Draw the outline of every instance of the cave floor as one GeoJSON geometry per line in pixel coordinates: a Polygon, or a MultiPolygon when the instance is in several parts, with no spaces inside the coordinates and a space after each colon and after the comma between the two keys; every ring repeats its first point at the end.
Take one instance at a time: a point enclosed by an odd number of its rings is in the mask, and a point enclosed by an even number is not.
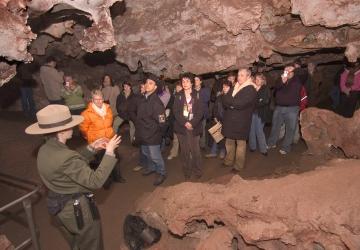
{"type": "MultiPolygon", "coordinates": [[[[119,149],[122,172],[127,181],[125,184],[116,183],[108,190],[96,190],[96,196],[102,219],[104,243],[107,250],[118,250],[123,243],[122,226],[125,216],[134,211],[134,205],[136,200],[143,195],[156,189],[152,184],[154,176],[143,177],[139,172],[132,172],[133,167],[137,164],[138,154],[138,148],[131,146],[129,142],[127,126],[121,128],[124,139],[119,149]]],[[[24,133],[25,128],[32,122],[25,119],[20,112],[0,112],[0,128],[1,132],[0,143],[0,172],[25,180],[41,183],[36,167],[36,152],[42,141],[42,136],[31,136],[24,133]]],[[[304,142],[299,142],[288,155],[282,155],[275,149],[271,150],[267,157],[255,152],[247,152],[246,168],[239,174],[246,179],[254,179],[277,178],[291,173],[296,174],[312,170],[317,166],[338,155],[330,155],[327,159],[304,154],[306,147],[304,142]]],[[[68,248],[59,231],[53,226],[53,222],[47,212],[45,199],[43,195],[33,200],[33,204],[35,220],[40,233],[40,243],[42,249],[62,250],[68,248]]],[[[30,235],[24,226],[23,220],[26,216],[18,207],[8,210],[12,213],[1,213],[0,218],[0,233],[5,234],[16,246],[30,235]]],[[[221,168],[221,159],[203,159],[203,166],[204,172],[203,177],[198,181],[203,182],[216,181],[214,182],[226,182],[232,176],[229,168],[221,168]]],[[[168,146],[163,154],[168,173],[168,177],[162,186],[173,185],[184,181],[181,169],[181,162],[178,157],[170,161],[165,159],[170,148],[168,146]]],[[[0,207],[26,193],[23,189],[12,185],[3,183],[0,178],[1,195],[0,200],[0,207]]],[[[71,148],[85,143],[80,137],[75,138],[69,143],[71,148]]],[[[30,245],[27,249],[34,249],[30,245]]],[[[24,186],[29,186],[24,182],[24,186]]]]}

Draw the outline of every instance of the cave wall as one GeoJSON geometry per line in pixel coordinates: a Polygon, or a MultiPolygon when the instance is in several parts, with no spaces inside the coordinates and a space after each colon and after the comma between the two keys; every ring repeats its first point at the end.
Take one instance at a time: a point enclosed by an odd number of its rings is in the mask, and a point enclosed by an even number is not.
{"type": "Polygon", "coordinates": [[[144,70],[174,78],[184,71],[190,71],[199,74],[231,70],[243,66],[248,66],[257,61],[265,62],[269,67],[278,67],[303,56],[310,61],[317,60],[321,63],[342,60],[346,57],[350,61],[356,61],[359,56],[360,42],[359,20],[360,2],[356,0],[344,0],[337,2],[330,0],[243,0],[239,1],[229,0],[174,0],[149,2],[144,0],[135,0],[124,2],[117,0],[99,0],[95,1],[79,0],[75,1],[69,0],[0,0],[1,17],[0,21],[1,35],[0,58],[1,85],[10,80],[15,74],[13,61],[31,61],[32,57],[28,50],[34,54],[40,53],[44,54],[47,44],[60,39],[65,33],[72,34],[72,38],[67,37],[63,42],[63,53],[73,56],[77,53],[103,51],[113,48],[116,55],[116,60],[127,65],[132,72],[137,69],[140,61],[144,70]],[[31,26],[33,33],[28,23],[35,19],[45,15],[51,20],[46,27],[31,26]],[[329,53],[328,57],[316,57],[318,50],[343,48],[340,53],[329,53]],[[111,15],[111,7],[120,3],[124,4],[124,11],[117,15],[111,15]],[[86,24],[78,21],[80,17],[87,20],[86,24]],[[49,36],[43,37],[46,32],[49,36]]]}

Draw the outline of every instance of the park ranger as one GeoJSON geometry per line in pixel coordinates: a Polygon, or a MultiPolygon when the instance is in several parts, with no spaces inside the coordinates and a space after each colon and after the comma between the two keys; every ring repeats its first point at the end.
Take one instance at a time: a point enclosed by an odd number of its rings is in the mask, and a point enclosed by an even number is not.
{"type": "Polygon", "coordinates": [[[117,161],[115,157],[114,151],[118,146],[121,138],[116,135],[112,139],[101,138],[78,151],[73,151],[66,146],[66,141],[72,137],[73,127],[77,125],[83,121],[83,117],[74,115],[72,116],[67,106],[54,104],[46,106],[36,114],[38,122],[25,129],[26,134],[41,134],[46,135],[46,140],[39,150],[37,160],[37,165],[40,176],[43,182],[48,189],[48,194],[47,201],[49,213],[55,216],[59,228],[72,249],[96,250],[103,249],[100,218],[91,190],[100,189],[111,172],[117,161]],[[89,167],[88,163],[96,151],[104,148],[106,152],[98,168],[94,171],[89,167]]]}

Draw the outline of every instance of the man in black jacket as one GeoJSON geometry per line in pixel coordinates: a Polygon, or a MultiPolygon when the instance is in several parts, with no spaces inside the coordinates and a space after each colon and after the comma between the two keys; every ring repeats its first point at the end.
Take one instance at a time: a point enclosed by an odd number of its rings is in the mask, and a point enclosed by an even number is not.
{"type": "Polygon", "coordinates": [[[135,120],[136,134],[135,136],[137,141],[141,144],[141,151],[147,159],[147,168],[143,173],[144,177],[156,172],[158,175],[153,184],[156,186],[161,184],[166,178],[166,174],[165,165],[161,153],[160,145],[162,140],[163,130],[165,123],[165,109],[160,99],[156,93],[158,79],[154,76],[148,75],[145,84],[145,95],[139,99],[135,120]]]}
{"type": "Polygon", "coordinates": [[[281,80],[275,85],[276,93],[275,97],[276,105],[273,115],[272,122],[272,127],[269,139],[268,140],[268,148],[275,148],[278,140],[281,126],[284,122],[285,125],[285,136],[281,148],[279,152],[284,155],[290,152],[296,128],[298,121],[299,107],[300,103],[300,93],[302,85],[301,81],[294,73],[294,66],[287,66],[281,76],[281,80]]]}

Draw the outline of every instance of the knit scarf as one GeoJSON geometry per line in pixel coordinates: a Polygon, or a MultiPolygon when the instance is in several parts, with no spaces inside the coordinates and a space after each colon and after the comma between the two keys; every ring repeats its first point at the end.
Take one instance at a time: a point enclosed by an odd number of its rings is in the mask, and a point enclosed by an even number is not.
{"type": "Polygon", "coordinates": [[[92,102],[92,107],[96,113],[102,117],[104,120],[104,118],[106,115],[106,106],[104,103],[101,108],[99,108],[93,103],[92,102]]]}

